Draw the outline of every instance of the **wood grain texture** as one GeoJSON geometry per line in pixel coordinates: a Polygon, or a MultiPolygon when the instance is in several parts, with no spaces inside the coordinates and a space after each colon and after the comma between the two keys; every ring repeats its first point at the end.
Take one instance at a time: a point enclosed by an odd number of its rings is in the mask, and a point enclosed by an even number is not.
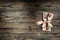
{"type": "Polygon", "coordinates": [[[33,2],[29,3],[30,2],[17,2],[5,3],[1,2],[3,3],[0,3],[0,40],[60,40],[60,2],[58,1],[51,1],[47,2],[49,1],[43,2],[43,0],[40,4],[40,2],[35,2],[37,3],[33,2]],[[37,21],[42,20],[42,14],[45,10],[45,12],[50,12],[54,13],[54,17],[52,21],[52,23],[54,27],[53,27],[51,32],[44,32],[41,30],[41,26],[37,26],[36,23],[37,21]],[[29,31],[30,28],[31,31],[29,31]]]}

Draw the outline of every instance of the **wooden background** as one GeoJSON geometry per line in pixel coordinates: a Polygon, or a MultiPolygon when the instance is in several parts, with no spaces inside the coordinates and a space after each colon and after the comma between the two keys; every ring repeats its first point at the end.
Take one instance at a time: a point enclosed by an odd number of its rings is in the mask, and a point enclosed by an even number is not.
{"type": "Polygon", "coordinates": [[[25,2],[24,0],[22,1],[23,0],[19,1],[14,0],[16,1],[4,1],[6,0],[0,2],[0,40],[60,40],[60,1],[59,0],[57,1],[58,0],[49,1],[45,0],[47,1],[29,1],[31,2],[27,1],[25,2]],[[44,32],[41,30],[41,26],[36,25],[36,22],[40,20],[42,20],[42,13],[45,12],[50,12],[54,13],[53,23],[52,21],[52,23],[54,27],[53,27],[51,32],[44,32]]]}

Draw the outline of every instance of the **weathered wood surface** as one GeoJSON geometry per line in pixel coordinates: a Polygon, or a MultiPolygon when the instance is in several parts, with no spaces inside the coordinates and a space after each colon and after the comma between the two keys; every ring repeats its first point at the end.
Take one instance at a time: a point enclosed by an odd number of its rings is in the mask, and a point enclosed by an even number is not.
{"type": "Polygon", "coordinates": [[[28,40],[31,39],[31,40],[60,40],[60,11],[59,10],[60,10],[60,7],[59,6],[60,6],[60,3],[59,2],[43,2],[41,4],[39,2],[37,3],[16,2],[16,3],[0,3],[0,34],[1,36],[0,36],[0,40],[28,40]],[[53,22],[52,23],[55,26],[52,28],[52,32],[43,32],[39,26],[36,25],[36,23],[37,21],[42,20],[42,13],[43,13],[43,11],[50,12],[54,13],[54,18],[53,18],[53,22]],[[30,27],[31,27],[31,28],[30,27]],[[29,28],[30,28],[30,29],[29,28]]]}

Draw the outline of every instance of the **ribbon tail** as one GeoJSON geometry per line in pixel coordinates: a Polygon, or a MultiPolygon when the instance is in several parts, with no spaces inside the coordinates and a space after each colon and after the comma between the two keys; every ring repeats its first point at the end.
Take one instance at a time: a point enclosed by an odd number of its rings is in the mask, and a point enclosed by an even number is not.
{"type": "Polygon", "coordinates": [[[38,20],[37,25],[39,25],[43,24],[43,21],[39,21],[38,20]]]}
{"type": "Polygon", "coordinates": [[[50,27],[52,27],[54,26],[50,23],[48,23],[49,28],[50,27]]]}

